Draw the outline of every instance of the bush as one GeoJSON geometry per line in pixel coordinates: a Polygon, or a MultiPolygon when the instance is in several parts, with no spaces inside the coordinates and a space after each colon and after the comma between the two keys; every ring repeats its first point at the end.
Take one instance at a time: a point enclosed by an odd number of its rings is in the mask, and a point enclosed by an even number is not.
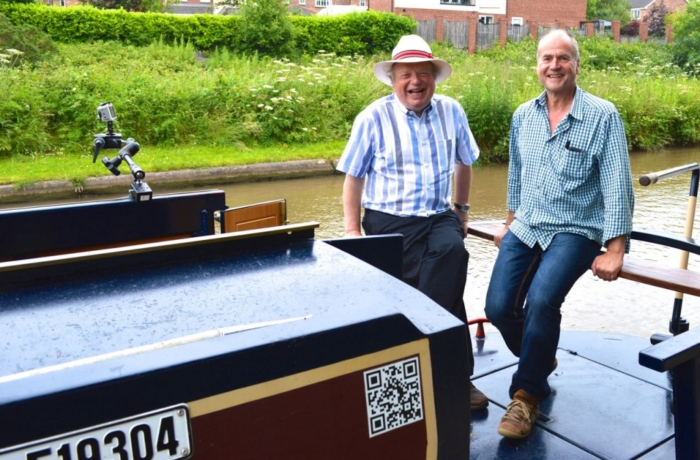
{"type": "Polygon", "coordinates": [[[10,23],[6,16],[0,13],[0,49],[14,49],[20,51],[22,54],[16,54],[16,58],[12,60],[11,66],[17,66],[23,63],[29,63],[33,64],[41,60],[43,57],[55,52],[55,46],[48,36],[32,25],[20,25],[16,26],[10,23]]]}
{"type": "MultiPolygon", "coordinates": [[[[272,34],[262,26],[254,28],[244,22],[241,16],[193,15],[188,17],[154,13],[129,13],[123,10],[100,10],[89,6],[65,8],[52,8],[42,4],[20,5],[0,3],[0,13],[4,13],[13,24],[30,24],[45,32],[54,40],[66,43],[86,43],[109,40],[118,41],[132,45],[145,46],[160,40],[171,44],[181,40],[190,43],[198,50],[207,51],[224,48],[231,52],[239,53],[256,51],[274,56],[281,55],[275,47],[288,33],[282,23],[272,23],[276,36],[274,41],[269,40],[272,34]],[[245,41],[244,32],[252,43],[245,41]]],[[[413,32],[416,22],[412,19],[388,13],[367,12],[346,15],[322,17],[290,17],[293,30],[292,35],[297,38],[295,48],[289,52],[289,57],[305,54],[314,55],[321,50],[342,55],[367,54],[392,50],[400,37],[413,32]]],[[[261,16],[258,20],[260,24],[267,24],[261,16]]]]}
{"type": "Polygon", "coordinates": [[[620,30],[621,35],[628,36],[632,37],[641,35],[639,33],[640,24],[638,20],[633,20],[620,30]]]}
{"type": "Polygon", "coordinates": [[[242,50],[248,54],[258,54],[278,57],[283,56],[291,56],[294,51],[293,42],[293,29],[285,6],[281,0],[257,0],[253,2],[245,2],[241,7],[242,28],[241,32],[242,40],[242,50]]]}

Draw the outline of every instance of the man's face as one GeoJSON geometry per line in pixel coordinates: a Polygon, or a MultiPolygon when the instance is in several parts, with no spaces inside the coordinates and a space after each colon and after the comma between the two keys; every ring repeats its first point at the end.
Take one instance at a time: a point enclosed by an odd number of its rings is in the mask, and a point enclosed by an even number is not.
{"type": "Polygon", "coordinates": [[[575,90],[576,84],[576,77],[579,72],[579,61],[574,59],[574,51],[572,47],[572,43],[567,38],[557,35],[555,35],[540,44],[537,61],[538,65],[537,70],[539,79],[541,83],[545,88],[548,94],[557,95],[565,95],[575,90]]]}
{"type": "Polygon", "coordinates": [[[430,100],[434,94],[436,85],[435,81],[434,68],[430,62],[419,62],[415,63],[400,63],[394,64],[393,69],[394,76],[392,82],[392,86],[399,100],[404,106],[420,115],[425,108],[430,104],[430,100]]]}

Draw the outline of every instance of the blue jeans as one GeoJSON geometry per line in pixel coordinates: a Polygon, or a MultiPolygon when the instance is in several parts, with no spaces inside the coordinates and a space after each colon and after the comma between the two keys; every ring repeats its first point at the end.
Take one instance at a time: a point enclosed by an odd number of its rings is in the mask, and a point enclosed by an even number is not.
{"type": "Polygon", "coordinates": [[[585,237],[569,233],[558,233],[544,252],[538,244],[531,249],[509,231],[502,239],[487,293],[485,313],[489,320],[501,333],[507,346],[515,356],[519,357],[518,369],[514,374],[509,392],[511,398],[518,389],[524,390],[539,400],[545,399],[551,392],[547,379],[552,370],[560,335],[561,306],[573,285],[591,266],[593,261],[600,253],[601,246],[596,242],[585,237]]]}

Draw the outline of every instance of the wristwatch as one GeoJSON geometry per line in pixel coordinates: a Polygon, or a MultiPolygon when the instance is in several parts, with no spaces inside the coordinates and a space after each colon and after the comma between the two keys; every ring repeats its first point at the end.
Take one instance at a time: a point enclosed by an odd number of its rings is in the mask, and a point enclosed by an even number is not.
{"type": "Polygon", "coordinates": [[[454,205],[454,207],[458,210],[463,213],[467,213],[469,211],[470,207],[470,205],[468,204],[460,204],[455,202],[454,205]]]}

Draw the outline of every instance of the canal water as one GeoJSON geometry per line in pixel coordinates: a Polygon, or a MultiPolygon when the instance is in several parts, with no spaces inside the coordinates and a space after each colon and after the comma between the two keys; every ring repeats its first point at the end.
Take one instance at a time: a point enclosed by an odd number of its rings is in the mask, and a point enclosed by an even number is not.
{"type": "MultiPolygon", "coordinates": [[[[622,279],[614,282],[606,282],[596,279],[589,270],[576,285],[567,298],[563,308],[562,329],[602,331],[647,337],[654,333],[667,331],[675,293],[622,279]]],[[[231,184],[216,187],[226,192],[228,206],[232,207],[284,197],[288,204],[288,218],[291,224],[316,220],[321,225],[316,234],[319,239],[343,237],[343,216],[341,199],[343,176],[335,175],[303,179],[231,184]]],[[[634,223],[635,229],[654,229],[683,234],[687,209],[690,175],[686,174],[644,188],[636,180],[642,174],[700,161],[700,148],[672,149],[661,153],[633,152],[631,156],[636,201],[634,223]]],[[[507,165],[476,167],[472,186],[470,220],[505,219],[507,165]]],[[[471,255],[465,297],[469,319],[483,317],[485,295],[497,250],[493,244],[471,236],[465,242],[471,255]]],[[[676,250],[663,249],[647,243],[633,242],[631,252],[632,256],[675,268],[679,263],[680,253],[676,250]]],[[[683,316],[689,320],[691,327],[700,326],[700,299],[686,295],[683,305],[683,316]]],[[[689,269],[699,269],[698,257],[690,256],[689,269]]],[[[150,184],[156,193],[172,192],[154,184],[150,184]]],[[[698,237],[698,229],[693,236],[698,237]]]]}

